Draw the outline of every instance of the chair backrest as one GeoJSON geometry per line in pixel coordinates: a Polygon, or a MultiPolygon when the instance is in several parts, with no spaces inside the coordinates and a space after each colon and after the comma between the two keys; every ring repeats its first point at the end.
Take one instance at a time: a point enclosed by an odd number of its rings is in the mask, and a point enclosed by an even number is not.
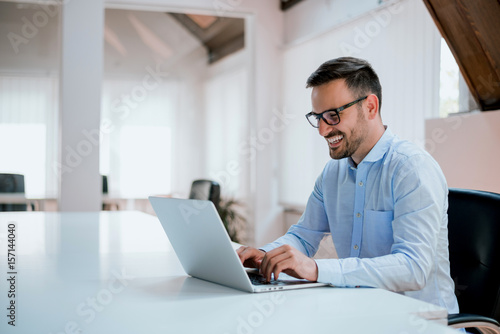
{"type": "Polygon", "coordinates": [[[25,191],[24,179],[24,175],[18,174],[0,174],[0,193],[24,193],[25,191]]]}
{"type": "MultiPolygon", "coordinates": [[[[23,194],[25,191],[24,175],[18,174],[12,174],[2,173],[0,176],[0,193],[8,193],[23,194]]],[[[1,204],[0,202],[0,211],[27,211],[27,204],[11,204],[7,203],[1,204]]]]}
{"type": "Polygon", "coordinates": [[[500,194],[471,190],[451,188],[449,192],[449,200],[448,219],[450,262],[451,277],[455,282],[455,289],[461,313],[471,313],[491,317],[500,322],[500,194]]]}
{"type": "Polygon", "coordinates": [[[217,208],[219,204],[220,198],[220,186],[217,182],[210,180],[196,180],[192,182],[191,190],[189,197],[191,199],[195,199],[208,200],[212,201],[217,208]]]}
{"type": "Polygon", "coordinates": [[[102,175],[102,193],[104,194],[108,194],[108,179],[106,175],[102,175]]]}

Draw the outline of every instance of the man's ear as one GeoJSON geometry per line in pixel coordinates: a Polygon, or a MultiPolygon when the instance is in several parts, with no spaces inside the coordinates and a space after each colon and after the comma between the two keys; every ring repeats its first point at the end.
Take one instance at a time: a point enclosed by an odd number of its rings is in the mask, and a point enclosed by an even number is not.
{"type": "Polygon", "coordinates": [[[368,119],[371,120],[375,118],[379,113],[379,102],[378,98],[375,94],[371,94],[366,98],[367,102],[365,105],[368,111],[368,119]]]}

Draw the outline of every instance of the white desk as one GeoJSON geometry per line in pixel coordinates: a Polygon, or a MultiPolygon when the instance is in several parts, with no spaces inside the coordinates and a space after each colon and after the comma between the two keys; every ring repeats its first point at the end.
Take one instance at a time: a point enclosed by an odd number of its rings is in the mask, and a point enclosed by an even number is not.
{"type": "Polygon", "coordinates": [[[446,313],[444,309],[397,294],[378,289],[340,289],[328,287],[257,294],[250,294],[186,276],[156,217],[136,212],[61,213],[24,212],[20,213],[0,213],[0,333],[177,333],[270,333],[283,330],[287,333],[453,333],[456,332],[436,322],[445,322],[446,313]],[[16,327],[8,326],[7,309],[10,301],[8,297],[7,236],[8,223],[16,224],[16,327]]]}

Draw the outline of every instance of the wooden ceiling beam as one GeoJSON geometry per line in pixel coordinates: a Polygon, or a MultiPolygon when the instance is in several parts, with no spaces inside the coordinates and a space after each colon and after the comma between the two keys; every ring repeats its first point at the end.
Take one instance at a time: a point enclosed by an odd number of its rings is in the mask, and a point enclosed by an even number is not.
{"type": "Polygon", "coordinates": [[[437,26],[455,58],[465,80],[474,98],[482,110],[496,110],[500,108],[500,0],[423,0],[437,26]]]}

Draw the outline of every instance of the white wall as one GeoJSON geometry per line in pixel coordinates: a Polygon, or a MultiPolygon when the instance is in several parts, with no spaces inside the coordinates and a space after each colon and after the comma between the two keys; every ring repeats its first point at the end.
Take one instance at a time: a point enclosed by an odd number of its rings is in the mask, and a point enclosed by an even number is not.
{"type": "Polygon", "coordinates": [[[376,9],[379,6],[380,0],[308,0],[299,3],[286,11],[284,23],[285,25],[285,43],[290,44],[306,39],[315,37],[322,33],[328,32],[340,24],[346,22],[351,21],[357,17],[364,14],[368,11],[376,9]]]}
{"type": "MultiPolygon", "coordinates": [[[[438,115],[439,91],[439,65],[440,35],[425,7],[420,1],[404,0],[388,6],[381,6],[352,21],[337,26],[328,32],[298,44],[294,43],[284,50],[283,73],[283,104],[295,117],[288,127],[282,132],[281,157],[280,198],[281,202],[294,205],[304,205],[313,188],[314,182],[329,158],[327,146],[316,130],[309,125],[304,116],[310,109],[310,91],[304,88],[307,77],[324,61],[337,57],[350,55],[368,60],[377,72],[382,84],[382,102],[381,117],[396,135],[423,144],[424,140],[424,119],[438,115]]],[[[302,21],[309,21],[313,17],[305,17],[302,21]]]]}
{"type": "Polygon", "coordinates": [[[437,161],[440,165],[446,177],[449,187],[454,187],[495,192],[500,194],[500,179],[497,174],[500,169],[500,127],[500,111],[487,111],[489,112],[471,113],[455,115],[442,119],[431,119],[426,121],[426,140],[425,147],[437,161]]]}

